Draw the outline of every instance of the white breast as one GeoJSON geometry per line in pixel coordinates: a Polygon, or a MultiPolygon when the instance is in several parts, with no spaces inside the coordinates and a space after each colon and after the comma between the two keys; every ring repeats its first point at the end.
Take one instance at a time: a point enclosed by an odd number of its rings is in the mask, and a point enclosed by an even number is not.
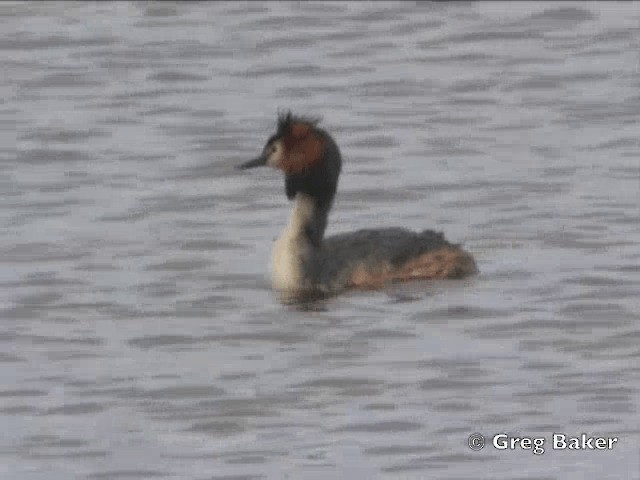
{"type": "Polygon", "coordinates": [[[304,266],[313,252],[312,247],[308,242],[304,232],[305,227],[313,217],[315,206],[313,199],[306,195],[299,193],[296,197],[294,207],[289,224],[274,245],[272,256],[272,275],[273,287],[278,290],[287,291],[294,291],[303,289],[307,280],[304,276],[304,266]]]}

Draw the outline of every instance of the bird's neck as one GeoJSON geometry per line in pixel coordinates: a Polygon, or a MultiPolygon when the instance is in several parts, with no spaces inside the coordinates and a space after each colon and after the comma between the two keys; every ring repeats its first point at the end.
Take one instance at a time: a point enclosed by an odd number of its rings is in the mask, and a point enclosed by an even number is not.
{"type": "Polygon", "coordinates": [[[290,218],[289,223],[285,231],[285,235],[299,242],[306,243],[312,248],[319,248],[321,244],[327,224],[328,216],[331,205],[321,201],[303,192],[298,192],[295,197],[294,202],[294,206],[290,218]]]}
{"type": "Polygon", "coordinates": [[[329,208],[310,195],[299,192],[295,195],[294,206],[288,225],[274,245],[272,259],[272,265],[273,283],[275,288],[282,291],[292,291],[303,290],[313,283],[315,272],[314,267],[326,225],[329,208]]]}

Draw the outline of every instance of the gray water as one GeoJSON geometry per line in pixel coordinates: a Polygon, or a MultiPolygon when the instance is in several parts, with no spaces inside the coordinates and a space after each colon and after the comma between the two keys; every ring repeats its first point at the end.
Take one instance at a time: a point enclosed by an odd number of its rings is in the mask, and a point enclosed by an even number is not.
{"type": "Polygon", "coordinates": [[[639,479],[640,469],[640,3],[303,3],[0,3],[0,91],[0,222],[0,478],[21,480],[112,479],[639,479]],[[269,169],[239,172],[233,167],[255,156],[274,129],[277,110],[320,116],[342,149],[345,165],[328,234],[374,226],[434,227],[475,254],[481,274],[465,281],[408,283],[378,292],[352,292],[304,310],[280,305],[270,288],[269,259],[272,242],[286,223],[289,209],[280,176],[269,169]],[[614,449],[602,451],[553,451],[551,434],[618,436],[614,449]],[[497,450],[490,437],[499,433],[546,438],[545,453],[497,450]],[[482,432],[489,442],[481,452],[469,449],[467,437],[482,432]]]}

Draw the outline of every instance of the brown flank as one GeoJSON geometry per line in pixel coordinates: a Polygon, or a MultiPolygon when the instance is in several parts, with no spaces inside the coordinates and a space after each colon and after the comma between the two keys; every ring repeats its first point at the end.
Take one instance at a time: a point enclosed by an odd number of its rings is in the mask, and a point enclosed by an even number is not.
{"type": "Polygon", "coordinates": [[[350,279],[350,286],[355,288],[368,289],[380,289],[388,282],[400,282],[419,279],[459,279],[477,272],[477,267],[472,256],[460,247],[452,246],[447,246],[423,254],[410,260],[396,269],[387,268],[382,271],[373,272],[358,266],[352,273],[350,279]]]}

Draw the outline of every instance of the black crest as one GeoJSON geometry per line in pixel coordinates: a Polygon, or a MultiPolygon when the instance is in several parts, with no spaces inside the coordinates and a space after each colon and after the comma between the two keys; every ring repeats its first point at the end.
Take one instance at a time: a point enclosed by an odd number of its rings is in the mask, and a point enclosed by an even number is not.
{"type": "Polygon", "coordinates": [[[317,117],[310,117],[295,115],[289,110],[285,111],[281,111],[278,113],[277,130],[276,136],[281,137],[286,137],[290,132],[292,125],[296,123],[304,123],[312,125],[314,128],[322,120],[317,117]]]}

